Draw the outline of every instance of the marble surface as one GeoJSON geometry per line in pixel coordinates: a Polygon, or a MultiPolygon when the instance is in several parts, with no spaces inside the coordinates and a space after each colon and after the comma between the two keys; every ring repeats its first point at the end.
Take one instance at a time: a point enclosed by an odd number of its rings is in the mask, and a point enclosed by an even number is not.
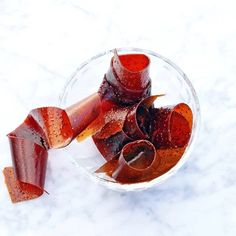
{"type": "Polygon", "coordinates": [[[80,63],[101,51],[116,47],[129,46],[151,49],[171,59],[183,69],[191,80],[198,94],[202,111],[202,124],[199,138],[188,162],[177,174],[162,185],[143,192],[131,193],[118,193],[107,189],[94,183],[82,174],[78,170],[59,150],[50,153],[46,184],[46,189],[51,193],[36,200],[15,204],[10,202],[2,174],[0,176],[0,236],[21,235],[72,235],[94,236],[107,235],[160,235],[164,236],[173,235],[181,236],[194,235],[236,235],[236,147],[234,143],[236,138],[236,125],[235,121],[236,111],[236,68],[235,64],[236,58],[236,18],[234,1],[201,0],[197,1],[180,0],[176,1],[133,1],[50,0],[34,1],[26,0],[0,0],[0,103],[1,107],[0,126],[0,170],[11,164],[8,141],[5,135],[12,130],[23,120],[30,109],[45,105],[57,105],[59,95],[66,81],[80,63]]]}

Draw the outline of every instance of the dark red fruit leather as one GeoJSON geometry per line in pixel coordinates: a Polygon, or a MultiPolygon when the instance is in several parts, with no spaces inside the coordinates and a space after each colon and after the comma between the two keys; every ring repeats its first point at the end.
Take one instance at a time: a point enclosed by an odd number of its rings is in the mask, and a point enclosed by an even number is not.
{"type": "Polygon", "coordinates": [[[101,102],[98,94],[94,94],[86,99],[70,107],[65,110],[55,107],[48,107],[38,108],[31,111],[25,120],[17,129],[10,133],[8,135],[12,155],[13,167],[8,167],[4,169],[5,180],[13,203],[16,202],[32,199],[42,195],[44,191],[44,187],[46,171],[48,152],[49,148],[62,148],[69,144],[76,135],[87,127],[100,113],[100,108],[101,102]]]}
{"type": "Polygon", "coordinates": [[[110,67],[108,71],[105,75],[101,86],[99,92],[104,100],[106,99],[114,101],[121,105],[130,105],[134,104],[138,102],[142,99],[150,95],[151,89],[151,81],[149,75],[149,69],[150,59],[146,55],[142,54],[134,54],[118,55],[115,50],[114,56],[111,61],[110,67]]]}

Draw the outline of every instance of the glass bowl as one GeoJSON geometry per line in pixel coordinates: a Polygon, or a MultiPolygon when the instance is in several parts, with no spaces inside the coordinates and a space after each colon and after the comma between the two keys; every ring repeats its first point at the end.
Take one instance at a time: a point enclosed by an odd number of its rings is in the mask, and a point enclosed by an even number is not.
{"type": "MultiPolygon", "coordinates": [[[[155,103],[155,107],[170,105],[183,102],[188,104],[191,108],[193,113],[193,125],[191,137],[188,145],[183,155],[179,161],[174,167],[164,174],[148,182],[129,184],[122,184],[115,182],[104,175],[96,174],[94,171],[106,162],[97,149],[91,137],[79,143],[76,139],[70,145],[66,147],[66,151],[74,163],[78,166],[80,170],[87,174],[91,178],[98,183],[102,184],[111,189],[119,191],[130,191],[143,190],[163,182],[177,172],[188,159],[197,136],[197,132],[199,128],[200,116],[200,111],[199,102],[195,91],[190,81],[181,69],[171,61],[157,53],[147,50],[136,48],[117,48],[118,54],[139,53],[145,54],[149,57],[151,62],[150,67],[150,75],[152,82],[152,94],[165,94],[165,96],[157,99],[155,103]]],[[[102,81],[102,80],[110,65],[110,61],[113,55],[113,50],[109,50],[95,56],[80,65],[71,78],[67,81],[60,97],[60,107],[65,108],[92,94],[97,91],[102,81]]]]}

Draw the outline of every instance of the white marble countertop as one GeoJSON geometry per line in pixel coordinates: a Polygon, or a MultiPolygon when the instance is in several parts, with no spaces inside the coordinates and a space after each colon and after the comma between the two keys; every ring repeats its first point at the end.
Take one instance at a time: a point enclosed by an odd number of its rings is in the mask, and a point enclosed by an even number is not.
{"type": "Polygon", "coordinates": [[[0,175],[0,236],[23,235],[71,235],[95,236],[106,235],[156,235],[168,236],[173,235],[181,236],[194,235],[236,235],[236,144],[236,125],[235,121],[236,111],[236,29],[235,24],[236,18],[234,1],[212,1],[208,0],[190,1],[185,0],[175,1],[135,1],[47,0],[38,1],[22,0],[1,0],[0,5],[0,102],[1,106],[0,127],[0,170],[11,164],[8,141],[5,135],[19,125],[32,108],[45,105],[57,105],[59,94],[65,82],[80,63],[99,52],[116,47],[131,46],[153,50],[171,59],[185,71],[195,86],[200,100],[202,111],[202,126],[198,141],[187,164],[173,177],[160,186],[143,192],[131,193],[118,193],[107,189],[94,183],[78,171],[74,165],[58,151],[53,151],[50,156],[45,188],[51,193],[35,200],[16,204],[11,203],[4,183],[3,174],[0,175]]]}

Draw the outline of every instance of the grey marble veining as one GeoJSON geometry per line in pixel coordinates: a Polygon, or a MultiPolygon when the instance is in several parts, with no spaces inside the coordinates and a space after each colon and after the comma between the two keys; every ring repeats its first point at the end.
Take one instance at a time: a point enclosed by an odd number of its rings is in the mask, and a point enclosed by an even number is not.
{"type": "Polygon", "coordinates": [[[135,1],[47,0],[40,1],[20,0],[1,0],[0,5],[0,103],[1,107],[0,124],[0,170],[11,163],[8,142],[5,135],[22,122],[29,110],[38,106],[58,104],[58,97],[66,81],[80,63],[101,51],[116,47],[131,46],[153,50],[171,59],[182,68],[191,80],[197,91],[202,111],[202,123],[198,140],[188,162],[176,175],[160,186],[142,192],[120,193],[109,190],[89,180],[58,150],[51,152],[47,171],[46,188],[50,193],[32,201],[15,204],[11,204],[4,182],[3,175],[0,175],[0,236],[17,235],[82,235],[86,236],[115,235],[160,235],[164,236],[175,235],[179,236],[196,235],[236,235],[236,139],[236,78],[236,51],[235,2],[230,0],[220,1],[203,0],[195,1],[135,1]]]}

